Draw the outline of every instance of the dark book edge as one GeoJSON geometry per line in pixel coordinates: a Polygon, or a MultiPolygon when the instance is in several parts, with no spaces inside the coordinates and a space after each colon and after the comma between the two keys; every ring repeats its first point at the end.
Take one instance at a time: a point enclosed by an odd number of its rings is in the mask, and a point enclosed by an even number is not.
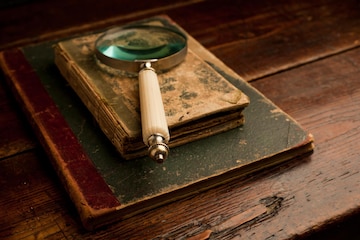
{"type": "Polygon", "coordinates": [[[96,219],[100,216],[114,211],[121,206],[121,204],[97,170],[63,117],[36,74],[20,49],[14,49],[5,51],[0,53],[0,65],[4,72],[8,84],[30,123],[43,148],[51,159],[54,167],[67,192],[78,210],[80,217],[86,228],[92,229],[92,219],[96,219]]]}

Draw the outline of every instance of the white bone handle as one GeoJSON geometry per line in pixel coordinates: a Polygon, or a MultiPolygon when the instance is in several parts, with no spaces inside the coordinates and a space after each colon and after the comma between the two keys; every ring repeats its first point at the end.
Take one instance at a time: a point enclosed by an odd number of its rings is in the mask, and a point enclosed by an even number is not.
{"type": "Polygon", "coordinates": [[[141,118],[143,141],[149,148],[149,156],[158,162],[162,162],[166,159],[169,150],[167,144],[170,138],[170,136],[167,123],[162,99],[159,85],[157,75],[154,70],[149,64],[145,64],[145,67],[140,70],[139,75],[139,86],[140,102],[141,118]]]}

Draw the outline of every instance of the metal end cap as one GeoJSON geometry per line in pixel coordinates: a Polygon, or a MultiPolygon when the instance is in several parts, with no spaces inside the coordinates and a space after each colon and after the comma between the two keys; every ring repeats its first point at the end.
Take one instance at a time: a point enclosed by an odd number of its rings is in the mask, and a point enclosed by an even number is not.
{"type": "Polygon", "coordinates": [[[167,158],[169,153],[169,149],[167,145],[164,143],[160,143],[153,145],[149,147],[148,152],[150,157],[158,163],[163,163],[167,158]]]}
{"type": "Polygon", "coordinates": [[[148,151],[149,157],[159,163],[163,163],[167,158],[169,154],[169,148],[164,137],[163,136],[159,134],[156,134],[149,137],[148,146],[149,146],[148,151]]]}

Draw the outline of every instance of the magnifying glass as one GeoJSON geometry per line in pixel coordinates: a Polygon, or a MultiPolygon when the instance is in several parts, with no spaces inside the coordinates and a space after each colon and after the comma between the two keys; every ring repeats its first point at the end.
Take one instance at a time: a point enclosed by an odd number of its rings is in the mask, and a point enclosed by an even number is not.
{"type": "Polygon", "coordinates": [[[182,62],[186,55],[187,51],[187,39],[185,35],[180,32],[170,28],[155,26],[139,25],[112,29],[106,32],[98,38],[95,44],[96,54],[99,61],[110,67],[133,73],[138,73],[141,117],[142,133],[143,141],[148,147],[148,155],[157,162],[161,163],[168,157],[169,151],[168,144],[170,137],[157,76],[156,72],[166,71],[182,62]]]}

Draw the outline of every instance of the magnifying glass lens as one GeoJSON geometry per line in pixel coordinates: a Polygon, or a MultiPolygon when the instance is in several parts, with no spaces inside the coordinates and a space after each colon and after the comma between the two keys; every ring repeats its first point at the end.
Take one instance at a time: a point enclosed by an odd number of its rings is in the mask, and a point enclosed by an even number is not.
{"type": "Polygon", "coordinates": [[[134,28],[132,29],[124,29],[124,30],[108,34],[98,41],[97,47],[100,52],[108,57],[119,60],[128,61],[158,59],[170,56],[182,50],[186,45],[186,39],[177,33],[159,28],[134,28]]]}

